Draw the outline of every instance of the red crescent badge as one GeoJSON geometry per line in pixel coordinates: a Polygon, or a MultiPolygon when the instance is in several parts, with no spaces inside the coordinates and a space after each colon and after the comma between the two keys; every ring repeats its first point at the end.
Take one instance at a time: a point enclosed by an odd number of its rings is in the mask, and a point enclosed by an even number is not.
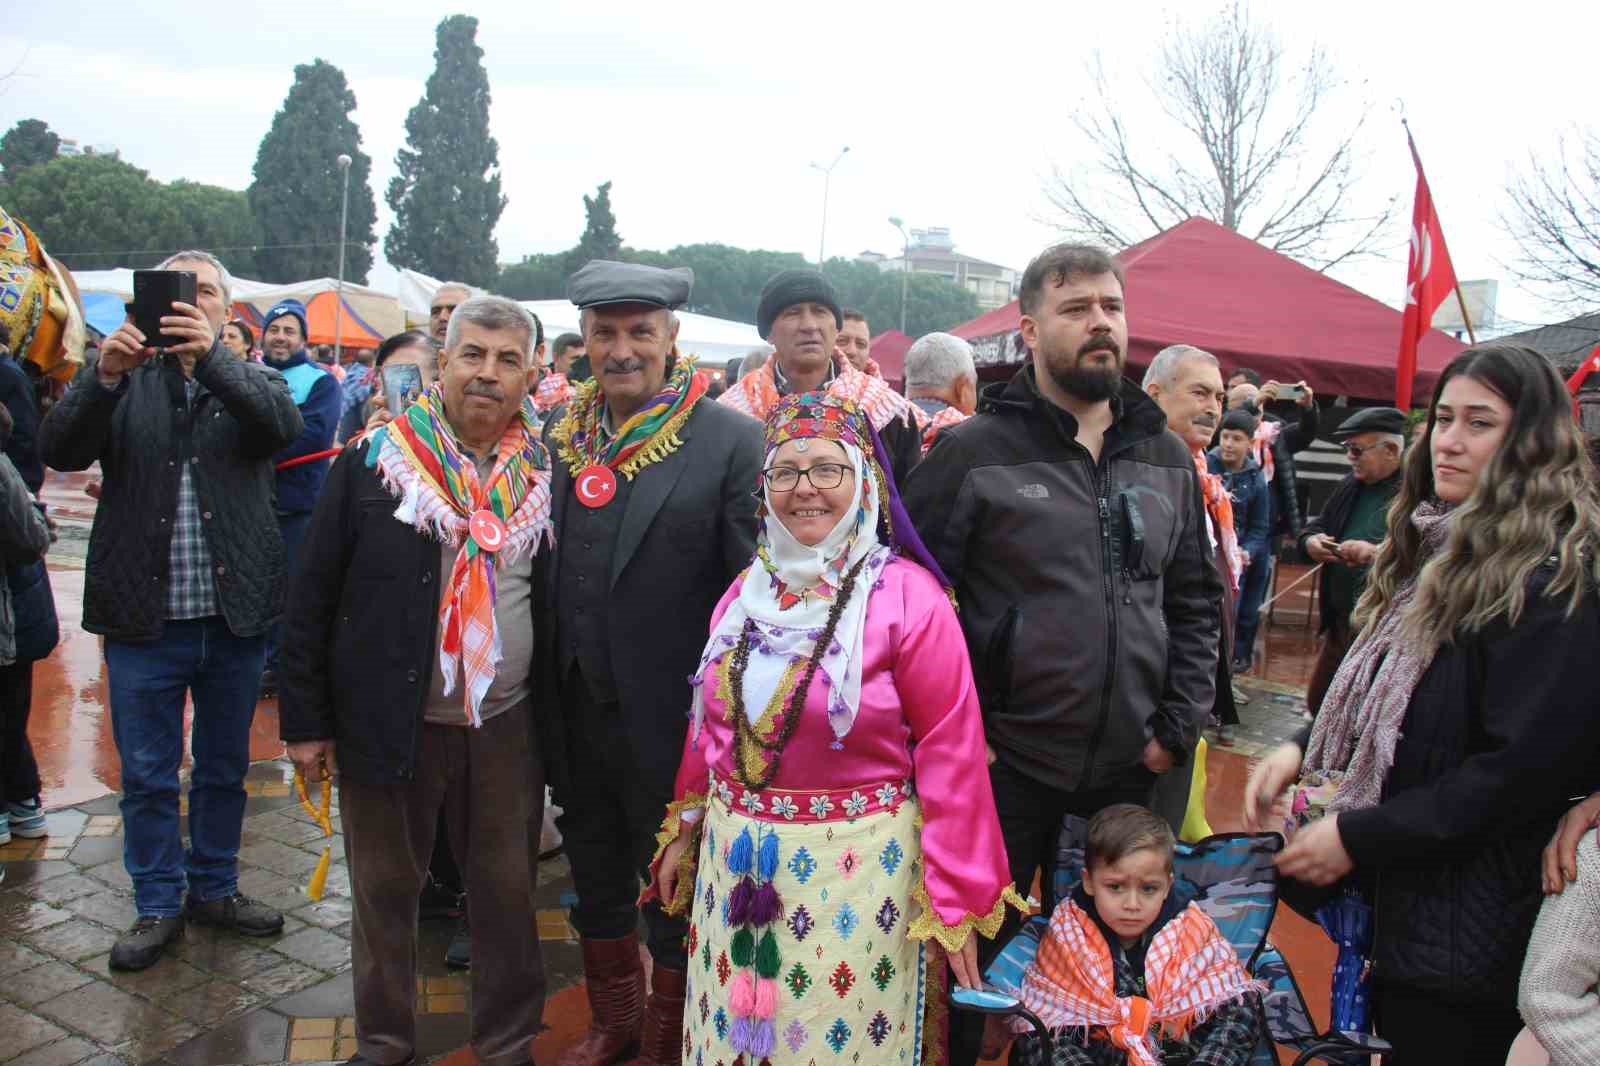
{"type": "Polygon", "coordinates": [[[476,545],[486,553],[494,553],[504,546],[507,536],[507,529],[503,521],[489,510],[485,509],[474,512],[469,521],[469,534],[476,545]]]}
{"type": "Polygon", "coordinates": [[[592,509],[604,507],[614,498],[617,488],[616,478],[612,470],[605,466],[596,464],[584,468],[575,478],[575,489],[578,500],[583,505],[592,509]]]}

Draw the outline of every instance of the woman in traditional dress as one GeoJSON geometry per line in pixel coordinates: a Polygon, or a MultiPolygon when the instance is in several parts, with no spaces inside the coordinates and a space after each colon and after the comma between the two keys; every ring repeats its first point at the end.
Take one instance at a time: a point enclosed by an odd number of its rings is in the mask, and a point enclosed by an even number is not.
{"type": "Polygon", "coordinates": [[[941,574],[909,526],[878,441],[861,410],[847,400],[811,393],[787,397],[768,418],[757,558],[722,597],[697,674],[691,724],[649,889],[691,920],[684,1063],[810,1063],[813,1059],[912,1064],[944,1060],[944,956],[963,985],[979,984],[976,935],[995,936],[1007,904],[1023,907],[1009,874],[987,773],[982,725],[965,642],[941,574]]]}

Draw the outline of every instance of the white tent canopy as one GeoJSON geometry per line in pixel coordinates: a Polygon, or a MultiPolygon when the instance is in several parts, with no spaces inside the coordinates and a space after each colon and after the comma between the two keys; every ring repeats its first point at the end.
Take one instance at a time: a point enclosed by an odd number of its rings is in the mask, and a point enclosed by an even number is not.
{"type": "MultiPolygon", "coordinates": [[[[344,301],[381,337],[407,329],[405,309],[394,294],[346,281],[343,286],[344,301]]],[[[293,298],[306,302],[318,294],[339,291],[338,279],[324,277],[282,285],[275,285],[233,276],[231,297],[236,302],[244,302],[265,313],[280,299],[293,298]]],[[[110,293],[131,300],[133,269],[121,268],[110,270],[73,272],[80,291],[110,293]]]]}
{"type": "MultiPolygon", "coordinates": [[[[719,368],[754,349],[767,347],[753,325],[689,312],[680,312],[679,350],[688,355],[696,356],[702,366],[719,368]]],[[[566,300],[519,301],[537,316],[543,326],[547,343],[564,332],[578,332],[578,309],[566,300]]],[[[399,299],[412,314],[426,315],[433,295],[443,282],[408,269],[400,270],[399,299]]],[[[471,289],[475,295],[484,293],[482,289],[471,289]]]]}

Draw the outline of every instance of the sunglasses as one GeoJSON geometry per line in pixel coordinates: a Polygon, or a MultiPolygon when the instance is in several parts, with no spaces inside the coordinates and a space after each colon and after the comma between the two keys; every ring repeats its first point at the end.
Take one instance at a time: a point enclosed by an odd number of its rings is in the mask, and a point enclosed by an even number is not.
{"type": "Polygon", "coordinates": [[[1353,459],[1358,459],[1368,451],[1372,450],[1381,446],[1381,442],[1365,445],[1360,445],[1348,442],[1345,446],[1345,451],[1348,456],[1353,459]]]}

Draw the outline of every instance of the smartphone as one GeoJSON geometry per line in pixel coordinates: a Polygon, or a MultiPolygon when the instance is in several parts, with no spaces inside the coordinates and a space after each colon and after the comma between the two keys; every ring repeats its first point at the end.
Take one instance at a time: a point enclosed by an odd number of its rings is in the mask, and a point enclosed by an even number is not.
{"type": "Polygon", "coordinates": [[[144,335],[150,347],[165,348],[184,343],[184,338],[163,334],[160,319],[171,314],[173,302],[181,302],[195,306],[197,298],[196,274],[192,271],[156,270],[136,270],[133,274],[133,300],[125,306],[135,325],[144,335]]]}
{"type": "Polygon", "coordinates": [[[385,402],[387,410],[397,418],[423,392],[423,386],[420,368],[413,364],[387,365],[382,368],[385,402]]]}
{"type": "Polygon", "coordinates": [[[1280,384],[1277,393],[1278,400],[1298,402],[1304,394],[1304,390],[1299,384],[1280,384]]]}

